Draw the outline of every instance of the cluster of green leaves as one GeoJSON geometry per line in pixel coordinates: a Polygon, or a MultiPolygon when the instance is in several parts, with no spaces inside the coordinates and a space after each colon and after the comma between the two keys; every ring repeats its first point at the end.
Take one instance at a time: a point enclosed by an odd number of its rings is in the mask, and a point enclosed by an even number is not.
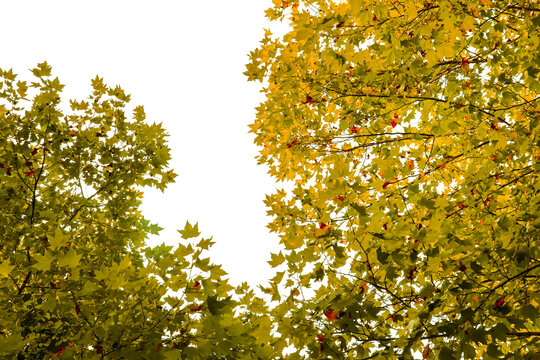
{"type": "Polygon", "coordinates": [[[265,99],[251,128],[261,149],[259,159],[278,180],[290,180],[294,189],[269,195],[266,202],[274,219],[269,228],[280,236],[284,251],[273,255],[271,265],[283,267],[266,290],[278,302],[272,313],[278,332],[293,352],[288,359],[315,358],[389,359],[414,357],[447,359],[536,358],[540,355],[540,255],[539,116],[540,10],[533,0],[347,0],[273,1],[275,6],[267,11],[268,19],[289,21],[291,31],[279,38],[267,31],[258,49],[252,52],[246,76],[264,84],[265,99]]]}
{"type": "Polygon", "coordinates": [[[6,359],[82,358],[133,359],[201,359],[271,357],[269,319],[263,316],[265,305],[245,286],[238,287],[234,295],[222,268],[211,263],[204,253],[212,243],[209,239],[194,240],[200,235],[197,226],[186,224],[177,246],[146,247],[145,240],[149,234],[156,234],[161,229],[143,218],[139,210],[143,186],[153,186],[163,190],[176,176],[168,169],[169,151],[165,141],[166,134],[160,124],[147,125],[143,107],[136,107],[131,118],[125,114],[129,97],[120,87],[110,88],[97,76],[92,82],[93,92],[87,101],[71,101],[68,113],[62,112],[60,95],[63,85],[51,75],[51,69],[45,62],[32,70],[35,82],[18,81],[12,71],[0,70],[0,223],[0,357],[6,359]]]}

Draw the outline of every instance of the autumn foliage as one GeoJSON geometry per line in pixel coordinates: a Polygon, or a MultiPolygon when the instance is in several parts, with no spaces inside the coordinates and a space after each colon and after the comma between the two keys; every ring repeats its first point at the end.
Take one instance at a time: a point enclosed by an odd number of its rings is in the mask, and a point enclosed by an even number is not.
{"type": "Polygon", "coordinates": [[[35,67],[32,82],[21,81],[11,70],[0,71],[0,357],[8,359],[414,359],[537,359],[540,353],[540,189],[538,179],[540,168],[539,43],[540,10],[536,1],[478,0],[349,0],[275,1],[266,14],[270,20],[288,22],[290,31],[279,37],[267,31],[258,48],[251,52],[246,76],[263,84],[265,97],[250,128],[261,151],[258,159],[278,181],[288,182],[286,188],[268,196],[265,202],[273,219],[268,228],[280,236],[281,248],[269,255],[277,274],[262,288],[268,304],[245,285],[229,286],[225,272],[204,255],[213,242],[201,237],[197,226],[186,222],[177,244],[148,247],[145,239],[161,229],[142,217],[139,207],[146,186],[164,190],[176,176],[168,166],[170,155],[162,125],[149,123],[142,107],[128,108],[130,96],[96,76],[88,100],[61,102],[62,85],[45,62],[35,67]]]}
{"type": "Polygon", "coordinates": [[[276,1],[266,15],[272,20],[289,22],[291,30],[280,38],[268,31],[257,50],[253,50],[246,74],[251,80],[263,82],[266,97],[251,128],[261,149],[259,159],[277,180],[288,181],[292,189],[268,196],[266,203],[274,219],[269,228],[281,236],[283,264],[267,290],[277,302],[272,315],[285,346],[294,349],[291,358],[405,359],[409,358],[440,359],[535,358],[539,355],[540,254],[539,183],[539,40],[540,10],[536,1],[477,0],[467,1],[411,1],[352,0],[276,1]],[[287,295],[298,289],[304,298],[287,295]]]}
{"type": "Polygon", "coordinates": [[[84,101],[61,102],[61,81],[51,76],[51,69],[45,62],[32,70],[34,76],[31,83],[20,80],[11,70],[0,70],[0,243],[0,358],[5,359],[176,359],[180,358],[203,359],[250,355],[265,358],[271,357],[269,324],[261,301],[243,285],[234,291],[224,277],[225,272],[204,255],[213,241],[201,238],[197,226],[186,223],[175,246],[148,247],[145,242],[149,234],[157,234],[160,228],[142,217],[139,208],[145,186],[152,186],[162,190],[173,181],[175,174],[168,166],[169,154],[165,132],[161,124],[147,124],[142,106],[128,112],[129,97],[120,87],[110,88],[97,76],[92,82],[92,94],[84,101]]]}

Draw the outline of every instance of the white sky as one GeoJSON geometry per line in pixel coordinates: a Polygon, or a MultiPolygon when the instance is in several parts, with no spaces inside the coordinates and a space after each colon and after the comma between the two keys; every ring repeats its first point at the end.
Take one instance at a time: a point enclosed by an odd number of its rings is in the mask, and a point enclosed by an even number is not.
{"type": "Polygon", "coordinates": [[[54,73],[65,86],[64,98],[85,98],[90,92],[90,79],[99,74],[109,86],[119,85],[132,96],[132,105],[144,105],[148,121],[162,122],[170,135],[168,140],[172,151],[172,166],[179,175],[175,184],[170,186],[163,195],[158,191],[146,190],[143,208],[145,217],[165,228],[157,241],[173,244],[180,239],[177,229],[183,228],[186,221],[199,222],[199,228],[205,236],[213,236],[215,243],[212,253],[213,262],[222,264],[234,284],[245,280],[255,286],[273,274],[267,262],[271,249],[276,249],[279,240],[265,228],[269,221],[263,201],[265,194],[274,191],[275,183],[266,173],[266,168],[256,164],[252,133],[248,135],[248,124],[253,122],[256,107],[262,99],[258,85],[248,82],[243,74],[249,51],[255,48],[269,25],[264,18],[264,10],[271,6],[271,0],[143,1],[110,0],[106,1],[18,1],[0,2],[2,50],[0,57],[0,68],[11,69],[26,79],[31,78],[28,69],[45,60],[52,66],[54,73]]]}

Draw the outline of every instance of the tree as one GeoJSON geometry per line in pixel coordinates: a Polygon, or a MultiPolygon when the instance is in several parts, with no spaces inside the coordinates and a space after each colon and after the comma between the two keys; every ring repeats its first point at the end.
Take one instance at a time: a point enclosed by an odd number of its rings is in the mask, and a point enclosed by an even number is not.
{"type": "Polygon", "coordinates": [[[193,240],[200,236],[197,225],[187,224],[180,232],[182,239],[176,247],[162,245],[152,248],[144,245],[148,234],[157,234],[160,228],[144,219],[138,209],[146,185],[163,190],[177,175],[166,167],[170,156],[165,140],[166,134],[160,124],[146,124],[143,107],[136,107],[131,118],[125,113],[129,97],[120,87],[110,88],[97,76],[92,82],[93,92],[87,101],[71,101],[69,112],[63,112],[60,94],[63,86],[57,78],[51,78],[51,67],[43,63],[33,70],[35,82],[18,81],[12,71],[0,70],[0,118],[0,232],[2,236],[0,249],[0,357],[8,359],[80,358],[135,359],[201,359],[270,357],[269,318],[261,316],[266,307],[244,284],[233,291],[225,278],[225,272],[202,255],[212,243],[210,239],[193,240]]]}
{"type": "Polygon", "coordinates": [[[248,79],[263,82],[266,97],[251,128],[261,149],[258,162],[267,165],[275,179],[289,181],[292,191],[280,190],[265,200],[274,219],[269,228],[280,235],[284,251],[272,255],[271,265],[282,268],[266,291],[278,302],[273,311],[277,329],[294,351],[289,358],[409,359],[414,357],[448,359],[537,358],[540,350],[539,306],[540,302],[539,133],[539,9],[535,1],[461,0],[416,1],[412,0],[276,1],[266,17],[289,22],[291,31],[277,38],[268,30],[258,49],[252,51],[247,69],[248,79]]]}

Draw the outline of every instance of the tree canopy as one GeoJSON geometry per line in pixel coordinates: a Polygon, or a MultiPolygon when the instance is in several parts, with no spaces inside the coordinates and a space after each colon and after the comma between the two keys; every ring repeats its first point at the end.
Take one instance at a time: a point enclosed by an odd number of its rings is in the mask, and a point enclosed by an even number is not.
{"type": "Polygon", "coordinates": [[[146,124],[144,109],[136,106],[131,117],[126,111],[130,97],[120,87],[110,88],[98,76],[92,82],[92,92],[88,100],[62,103],[60,95],[63,86],[58,79],[51,77],[51,67],[44,63],[32,70],[34,82],[19,81],[11,70],[0,70],[0,234],[0,357],[4,359],[39,359],[52,358],[162,359],[271,358],[269,318],[259,315],[265,312],[265,306],[244,284],[233,290],[220,266],[211,263],[204,253],[212,244],[211,239],[201,239],[197,225],[185,224],[177,246],[146,247],[145,240],[149,234],[157,234],[160,228],[141,217],[139,209],[145,185],[163,190],[177,176],[168,168],[169,150],[165,141],[166,134],[160,124],[146,124]]]}
{"type": "Polygon", "coordinates": [[[269,228],[280,235],[283,251],[273,254],[271,264],[280,270],[265,291],[274,297],[273,322],[291,352],[288,359],[313,358],[387,359],[440,359],[537,358],[540,353],[540,261],[539,114],[539,11],[536,1],[480,0],[407,0],[289,1],[273,0],[274,6],[266,12],[269,19],[290,22],[290,31],[280,38],[267,31],[259,47],[251,53],[246,76],[264,84],[265,101],[261,104],[251,129],[260,148],[259,162],[268,166],[275,179],[291,182],[291,191],[280,190],[265,200],[274,219],[269,228]]]}
{"type": "Polygon", "coordinates": [[[258,49],[252,51],[246,74],[250,80],[263,82],[265,98],[251,127],[260,150],[259,160],[277,180],[289,182],[288,188],[267,196],[266,204],[273,219],[268,228],[280,235],[282,249],[271,254],[270,264],[278,270],[264,291],[272,300],[267,304],[244,284],[235,288],[228,284],[225,272],[205,255],[213,240],[201,238],[197,224],[186,223],[175,246],[147,246],[146,238],[161,229],[144,218],[139,209],[145,186],[164,190],[177,176],[167,165],[170,157],[163,126],[147,123],[142,106],[129,110],[129,96],[119,87],[109,87],[98,76],[92,82],[92,94],[84,101],[61,102],[62,85],[45,62],[33,69],[33,82],[19,80],[11,70],[0,70],[0,292],[0,357],[11,359],[76,358],[93,359],[443,359],[536,359],[540,354],[540,191],[538,181],[540,154],[539,9],[535,1],[470,0],[350,0],[274,1],[266,17],[290,23],[290,31],[279,37],[267,31],[258,49]]]}

